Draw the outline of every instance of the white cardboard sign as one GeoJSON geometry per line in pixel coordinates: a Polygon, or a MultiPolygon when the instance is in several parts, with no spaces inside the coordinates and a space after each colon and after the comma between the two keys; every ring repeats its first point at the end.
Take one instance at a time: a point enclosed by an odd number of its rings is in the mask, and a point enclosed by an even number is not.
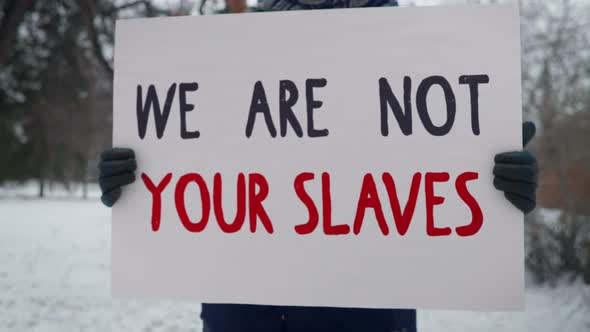
{"type": "Polygon", "coordinates": [[[380,308],[426,308],[492,310],[516,310],[524,307],[523,216],[492,185],[493,158],[496,153],[521,149],[521,109],[519,19],[517,4],[484,6],[349,9],[126,20],[117,22],[114,94],[114,146],[134,148],[138,160],[137,181],[126,188],[113,210],[112,247],[112,291],[115,296],[191,300],[206,302],[380,308]]]}

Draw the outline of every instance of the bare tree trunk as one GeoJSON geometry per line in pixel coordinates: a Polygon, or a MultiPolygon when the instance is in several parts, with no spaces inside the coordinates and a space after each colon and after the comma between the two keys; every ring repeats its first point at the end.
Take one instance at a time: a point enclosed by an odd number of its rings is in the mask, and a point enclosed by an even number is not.
{"type": "Polygon", "coordinates": [[[88,198],[88,169],[87,165],[88,163],[86,159],[82,164],[84,165],[84,169],[82,170],[83,174],[82,181],[82,198],[85,200],[89,199],[88,198]]]}
{"type": "Polygon", "coordinates": [[[41,175],[38,180],[39,182],[39,191],[38,196],[39,198],[43,198],[45,195],[45,180],[43,176],[44,175],[41,175]]]}

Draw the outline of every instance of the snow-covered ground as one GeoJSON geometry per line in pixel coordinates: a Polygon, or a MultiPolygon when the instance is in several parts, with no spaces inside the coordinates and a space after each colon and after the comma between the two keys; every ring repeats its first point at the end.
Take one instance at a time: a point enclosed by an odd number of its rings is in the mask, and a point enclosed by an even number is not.
{"type": "MultiPolygon", "coordinates": [[[[88,201],[72,198],[65,194],[54,194],[45,200],[31,199],[35,189],[14,191],[0,188],[0,331],[49,331],[53,332],[86,331],[200,331],[199,303],[191,303],[117,300],[110,297],[110,212],[100,205],[96,188],[91,189],[91,197],[88,201]]],[[[527,287],[527,310],[523,313],[488,313],[445,311],[418,311],[419,331],[574,331],[590,331],[590,288],[577,282],[572,284],[562,284],[556,288],[532,286],[527,287]]]]}

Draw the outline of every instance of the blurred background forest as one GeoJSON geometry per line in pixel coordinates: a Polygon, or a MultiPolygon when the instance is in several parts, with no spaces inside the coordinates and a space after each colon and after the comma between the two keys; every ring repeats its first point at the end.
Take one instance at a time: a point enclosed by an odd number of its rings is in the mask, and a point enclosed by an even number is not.
{"type": "MultiPolygon", "coordinates": [[[[180,15],[203,15],[234,11],[255,10],[257,3],[240,0],[230,0],[229,6],[221,0],[0,0],[0,183],[8,186],[20,183],[36,183],[37,195],[42,198],[55,185],[80,193],[80,198],[87,198],[87,185],[95,182],[97,157],[102,150],[111,145],[113,56],[115,20],[123,18],[180,15]]],[[[537,282],[552,282],[563,276],[581,277],[590,285],[590,0],[522,0],[521,8],[523,110],[526,118],[537,123],[538,133],[531,146],[539,159],[541,172],[538,204],[558,217],[546,220],[547,213],[532,213],[526,223],[527,267],[537,282]]],[[[409,1],[399,1],[403,6],[460,3],[487,3],[499,1],[409,1]]],[[[207,38],[205,31],[200,38],[207,38]]]]}

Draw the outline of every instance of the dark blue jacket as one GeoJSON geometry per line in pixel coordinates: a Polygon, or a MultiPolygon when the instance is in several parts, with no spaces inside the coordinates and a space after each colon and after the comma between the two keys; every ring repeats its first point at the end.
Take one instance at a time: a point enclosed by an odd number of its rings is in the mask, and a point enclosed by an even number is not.
{"type": "Polygon", "coordinates": [[[416,332],[416,310],[366,309],[318,307],[267,306],[259,305],[220,304],[203,304],[201,316],[205,325],[204,332],[416,332]]]}

